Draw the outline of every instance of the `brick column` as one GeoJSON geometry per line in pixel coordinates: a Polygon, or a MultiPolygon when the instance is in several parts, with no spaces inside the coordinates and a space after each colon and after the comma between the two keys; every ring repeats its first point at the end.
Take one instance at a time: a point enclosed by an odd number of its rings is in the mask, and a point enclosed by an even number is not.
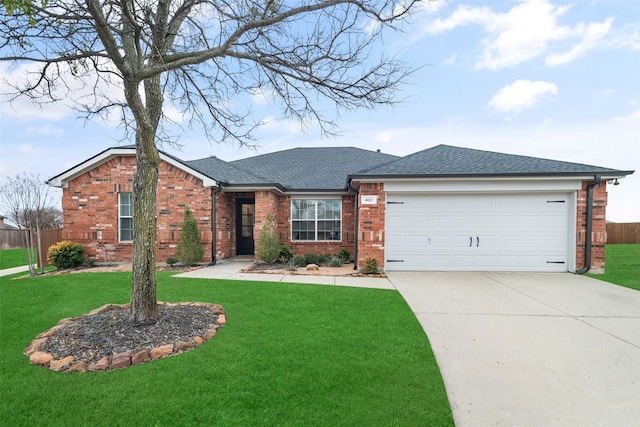
{"type": "Polygon", "coordinates": [[[362,267],[366,258],[371,257],[376,259],[379,269],[384,268],[384,251],[385,239],[384,232],[385,224],[386,196],[383,183],[364,183],[360,185],[359,193],[359,197],[368,196],[377,196],[377,204],[367,204],[363,205],[360,199],[359,206],[358,231],[358,256],[357,263],[358,267],[362,267]]]}
{"type": "MultiPolygon", "coordinates": [[[[606,181],[603,181],[593,187],[592,228],[591,267],[590,273],[604,273],[605,264],[604,251],[607,238],[606,231],[606,212],[607,200],[606,181]]],[[[581,270],[585,265],[586,222],[587,202],[587,189],[591,181],[583,181],[581,190],[578,191],[577,198],[577,203],[576,258],[576,268],[581,270]]]]}

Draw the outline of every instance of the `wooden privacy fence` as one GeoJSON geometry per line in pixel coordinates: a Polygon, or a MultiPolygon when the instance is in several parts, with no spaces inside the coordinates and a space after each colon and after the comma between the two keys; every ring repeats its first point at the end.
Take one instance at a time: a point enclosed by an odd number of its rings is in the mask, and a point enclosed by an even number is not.
{"type": "Polygon", "coordinates": [[[640,243],[640,223],[606,223],[607,243],[611,244],[636,243],[640,243]]]}
{"type": "Polygon", "coordinates": [[[23,230],[11,229],[0,229],[0,250],[19,248],[25,247],[25,239],[23,230]]]}
{"type": "MultiPolygon", "coordinates": [[[[26,247],[25,243],[24,232],[23,230],[4,229],[0,229],[0,250],[26,247]]],[[[46,258],[48,248],[62,240],[62,228],[56,229],[41,230],[41,238],[43,257],[43,261],[45,268],[48,264],[46,258]]],[[[37,248],[37,239],[35,233],[32,237],[33,241],[33,246],[37,248]]]]}

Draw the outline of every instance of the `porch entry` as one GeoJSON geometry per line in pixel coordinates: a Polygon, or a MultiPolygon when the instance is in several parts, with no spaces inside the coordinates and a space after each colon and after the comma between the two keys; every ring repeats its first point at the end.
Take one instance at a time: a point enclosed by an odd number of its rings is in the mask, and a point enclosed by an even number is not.
{"type": "Polygon", "coordinates": [[[237,255],[254,255],[254,233],[253,235],[255,220],[255,200],[243,198],[244,199],[236,199],[236,251],[237,255]]]}

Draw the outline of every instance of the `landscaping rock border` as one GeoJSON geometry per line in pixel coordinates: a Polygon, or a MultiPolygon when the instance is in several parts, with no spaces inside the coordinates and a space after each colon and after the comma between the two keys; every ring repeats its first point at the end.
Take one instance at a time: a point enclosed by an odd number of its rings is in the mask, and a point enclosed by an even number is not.
{"type": "MultiPolygon", "coordinates": [[[[227,322],[226,313],[221,305],[195,302],[187,303],[167,303],[159,302],[159,310],[172,315],[174,319],[165,316],[164,325],[139,325],[140,328],[155,328],[159,330],[150,330],[145,337],[145,343],[123,350],[122,345],[132,347],[129,343],[118,343],[118,331],[98,330],[99,325],[93,330],[81,329],[80,323],[91,325],[92,319],[101,319],[102,324],[123,315],[123,311],[129,312],[130,304],[119,305],[107,304],[82,316],[60,320],[57,325],[38,335],[23,352],[29,359],[30,363],[50,369],[63,372],[90,372],[120,369],[149,362],[192,350],[210,340],[227,322]],[[115,353],[105,349],[89,353],[103,355],[97,360],[91,360],[82,349],[73,346],[79,339],[94,336],[98,337],[100,333],[104,338],[108,335],[108,340],[117,349],[115,353]],[[198,323],[180,316],[180,310],[203,311],[198,308],[204,308],[207,315],[204,323],[201,315],[198,323]],[[167,334],[163,327],[177,325],[167,325],[171,322],[179,324],[177,334],[173,335],[172,342],[166,343],[167,334]],[[59,349],[56,351],[49,350],[51,347],[59,349]],[[66,345],[58,345],[64,341],[66,345]]],[[[94,347],[101,345],[106,340],[102,338],[94,347]]]]}

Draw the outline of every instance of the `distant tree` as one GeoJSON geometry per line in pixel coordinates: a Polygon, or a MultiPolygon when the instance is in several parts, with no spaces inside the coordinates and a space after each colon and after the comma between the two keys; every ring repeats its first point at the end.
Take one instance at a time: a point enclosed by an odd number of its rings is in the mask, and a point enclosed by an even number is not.
{"type": "Polygon", "coordinates": [[[46,185],[39,175],[24,175],[18,175],[13,179],[8,177],[6,182],[0,189],[0,202],[2,206],[4,216],[8,217],[20,229],[24,232],[25,245],[28,249],[27,254],[27,260],[31,275],[36,275],[35,263],[39,264],[42,272],[44,272],[44,260],[45,254],[42,249],[41,238],[41,230],[48,227],[50,220],[49,215],[56,210],[53,206],[53,200],[50,187],[46,185]],[[33,258],[33,235],[36,235],[39,262],[33,258]]]}
{"type": "Polygon", "coordinates": [[[22,214],[27,220],[29,222],[34,224],[39,223],[41,230],[61,228],[63,224],[62,219],[62,210],[58,209],[59,208],[48,206],[50,207],[45,207],[38,212],[33,210],[25,210],[22,214]]]}
{"type": "Polygon", "coordinates": [[[89,118],[95,115],[121,118],[123,129],[135,133],[137,167],[133,182],[133,267],[131,293],[131,315],[134,321],[152,321],[158,317],[155,268],[156,214],[156,193],[160,160],[157,143],[176,141],[170,134],[173,123],[164,113],[165,103],[178,107],[189,124],[199,125],[213,141],[231,140],[241,144],[251,143],[253,131],[263,120],[252,115],[251,107],[244,112],[235,101],[238,94],[270,93],[286,117],[296,118],[304,127],[311,122],[318,123],[324,133],[332,134],[336,127],[333,119],[324,117],[323,111],[330,111],[321,101],[330,101],[338,111],[395,104],[398,87],[410,71],[400,62],[376,51],[374,42],[381,40],[384,29],[393,27],[416,8],[417,0],[304,0],[293,2],[278,0],[241,0],[232,2],[207,0],[116,0],[54,1],[5,0],[0,8],[0,60],[35,66],[13,90],[16,97],[25,96],[37,102],[49,102],[68,99],[89,118]]]}
{"type": "Polygon", "coordinates": [[[191,210],[186,206],[182,228],[176,248],[176,257],[183,265],[191,265],[202,260],[204,255],[204,251],[197,226],[197,222],[191,210]]]}
{"type": "Polygon", "coordinates": [[[256,249],[256,253],[262,260],[268,264],[272,264],[279,258],[282,247],[279,240],[273,215],[270,212],[266,217],[266,221],[263,223],[258,240],[256,249]]]}

